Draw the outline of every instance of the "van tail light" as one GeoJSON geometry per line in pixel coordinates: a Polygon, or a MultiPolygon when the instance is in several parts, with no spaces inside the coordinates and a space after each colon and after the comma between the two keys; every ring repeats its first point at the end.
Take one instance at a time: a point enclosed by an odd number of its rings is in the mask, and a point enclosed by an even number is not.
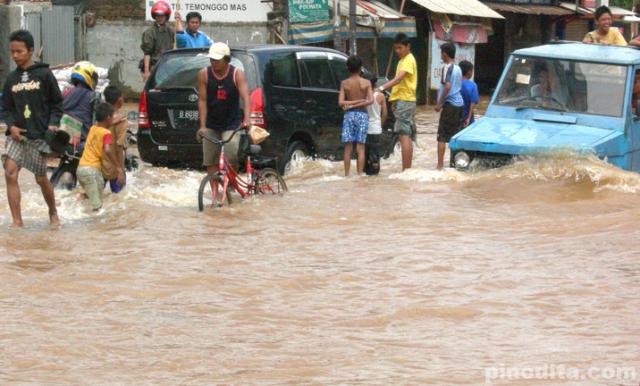
{"type": "Polygon", "coordinates": [[[251,124],[266,129],[266,118],[264,112],[263,92],[262,88],[257,88],[250,94],[250,106],[251,104],[250,113],[250,120],[251,124]]]}
{"type": "Polygon", "coordinates": [[[147,108],[147,94],[146,90],[143,90],[140,96],[139,106],[138,125],[138,129],[149,129],[151,125],[150,125],[148,113],[147,108]]]}

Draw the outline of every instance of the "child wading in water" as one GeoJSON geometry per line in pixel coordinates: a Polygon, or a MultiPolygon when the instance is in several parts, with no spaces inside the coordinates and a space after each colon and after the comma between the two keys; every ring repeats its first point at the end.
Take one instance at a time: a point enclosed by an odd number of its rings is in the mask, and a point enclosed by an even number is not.
{"type": "Polygon", "coordinates": [[[114,110],[113,106],[107,103],[102,103],[96,107],[96,124],[89,131],[85,147],[79,165],[77,172],[78,181],[84,190],[91,204],[93,210],[96,211],[102,207],[103,201],[103,192],[105,185],[102,168],[102,161],[107,156],[110,160],[111,164],[115,166],[117,176],[116,181],[119,186],[124,186],[124,181],[125,177],[123,167],[118,163],[115,155],[111,148],[113,144],[113,137],[111,132],[108,128],[113,124],[113,116],[114,110]]]}
{"type": "MultiPolygon", "coordinates": [[[[373,92],[373,103],[367,107],[368,110],[369,122],[365,150],[366,164],[365,169],[366,175],[377,175],[380,170],[380,137],[382,133],[382,129],[387,117],[387,110],[385,97],[382,92],[377,90],[373,92]]],[[[373,75],[368,78],[374,89],[376,85],[376,79],[373,75]]]]}
{"type": "Polygon", "coordinates": [[[367,108],[373,101],[372,90],[370,81],[363,79],[360,75],[362,66],[362,62],[360,58],[356,56],[350,56],[347,61],[347,69],[352,75],[341,83],[339,98],[339,106],[345,110],[341,140],[344,145],[344,160],[345,176],[349,175],[354,142],[356,144],[357,160],[357,168],[358,174],[362,174],[364,170],[365,158],[365,144],[367,135],[369,120],[367,112],[367,108]]]}

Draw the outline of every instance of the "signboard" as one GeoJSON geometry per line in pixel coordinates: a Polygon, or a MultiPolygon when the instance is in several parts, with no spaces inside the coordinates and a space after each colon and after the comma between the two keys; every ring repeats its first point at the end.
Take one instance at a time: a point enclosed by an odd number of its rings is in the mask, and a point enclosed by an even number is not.
{"type": "MultiPolygon", "coordinates": [[[[199,12],[203,18],[203,22],[267,22],[267,13],[272,11],[271,7],[268,3],[264,3],[259,0],[170,0],[166,3],[170,4],[174,11],[171,16],[171,20],[175,20],[174,19],[176,9],[180,11],[184,20],[189,12],[199,12]],[[179,8],[176,7],[179,2],[179,8]]],[[[150,12],[155,0],[146,0],[146,19],[150,21],[152,20],[150,12]]]]}
{"type": "MultiPolygon", "coordinates": [[[[431,52],[430,75],[430,90],[437,90],[440,88],[441,76],[441,70],[444,64],[441,60],[441,55],[440,46],[446,42],[444,41],[436,39],[431,33],[431,52]]],[[[475,44],[469,44],[453,43],[456,47],[456,54],[455,63],[457,64],[464,60],[468,61],[475,64],[475,44]]]]}
{"type": "Polygon", "coordinates": [[[289,23],[309,23],[329,20],[329,13],[328,0],[288,0],[289,12],[289,23]]]}

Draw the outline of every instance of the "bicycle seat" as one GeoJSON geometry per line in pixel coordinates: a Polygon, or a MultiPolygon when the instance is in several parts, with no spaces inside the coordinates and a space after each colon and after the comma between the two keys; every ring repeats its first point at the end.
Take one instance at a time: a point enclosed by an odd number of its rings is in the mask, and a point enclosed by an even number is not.
{"type": "Polygon", "coordinates": [[[252,162],[253,166],[258,169],[262,169],[267,167],[271,167],[275,168],[277,164],[277,157],[260,156],[253,159],[252,162]]]}

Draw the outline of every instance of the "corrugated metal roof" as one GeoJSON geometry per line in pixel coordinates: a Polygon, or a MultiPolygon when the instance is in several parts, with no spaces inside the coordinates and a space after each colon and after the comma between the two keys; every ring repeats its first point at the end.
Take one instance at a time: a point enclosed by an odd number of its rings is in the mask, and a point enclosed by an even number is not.
{"type": "Polygon", "coordinates": [[[484,18],[492,18],[503,19],[504,17],[477,0],[413,0],[415,3],[436,13],[460,15],[465,16],[472,16],[484,18]]]}
{"type": "Polygon", "coordinates": [[[569,15],[573,13],[573,12],[565,8],[557,6],[531,5],[517,5],[502,3],[495,3],[485,2],[486,5],[494,10],[502,12],[506,12],[523,14],[542,15],[547,15],[558,16],[569,15]]]}
{"type": "MultiPolygon", "coordinates": [[[[356,14],[358,17],[363,16],[386,19],[400,19],[409,17],[377,1],[356,0],[356,14]]],[[[343,15],[349,15],[349,0],[340,0],[340,13],[343,15]]]]}
{"type": "MultiPolygon", "coordinates": [[[[620,7],[612,6],[608,6],[614,16],[635,16],[635,13],[629,10],[620,7]]],[[[579,6],[578,9],[578,13],[585,15],[590,15],[595,13],[595,8],[590,8],[579,6]]],[[[561,2],[560,5],[562,7],[575,12],[576,8],[575,3],[561,2]]]]}

